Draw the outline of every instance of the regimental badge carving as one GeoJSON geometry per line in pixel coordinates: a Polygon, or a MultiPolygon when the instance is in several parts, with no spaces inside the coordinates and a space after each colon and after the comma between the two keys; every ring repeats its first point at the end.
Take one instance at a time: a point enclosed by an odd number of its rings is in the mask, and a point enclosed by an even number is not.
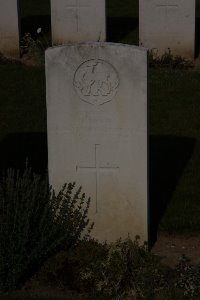
{"type": "Polygon", "coordinates": [[[115,95],[119,86],[119,79],[118,74],[114,67],[109,63],[103,60],[99,59],[93,59],[85,62],[80,65],[77,69],[74,76],[74,87],[80,99],[93,105],[101,105],[105,103],[110,101],[115,95]]]}

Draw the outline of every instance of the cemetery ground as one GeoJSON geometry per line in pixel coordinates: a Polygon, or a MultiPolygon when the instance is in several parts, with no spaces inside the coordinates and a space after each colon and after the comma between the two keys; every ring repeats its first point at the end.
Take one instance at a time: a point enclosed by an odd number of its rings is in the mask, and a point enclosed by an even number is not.
{"type": "MultiPolygon", "coordinates": [[[[200,117],[200,91],[199,87],[200,77],[200,70],[196,68],[162,67],[150,67],[148,80],[149,100],[149,172],[150,194],[149,200],[150,206],[150,227],[152,238],[158,233],[156,245],[152,248],[152,252],[162,257],[161,262],[173,268],[177,265],[180,257],[184,254],[191,259],[192,265],[200,264],[199,250],[200,242],[200,188],[199,184],[200,180],[200,117]]],[[[0,120],[1,125],[0,138],[0,161],[1,169],[23,167],[27,157],[30,165],[36,173],[44,173],[47,166],[46,113],[45,86],[45,75],[43,66],[26,65],[20,62],[9,62],[2,60],[0,64],[0,74],[1,78],[0,87],[0,120]]],[[[33,296],[40,296],[36,299],[47,299],[51,296],[55,299],[65,298],[70,299],[107,299],[103,297],[82,295],[62,286],[68,281],[72,271],[61,270],[54,270],[55,264],[62,261],[62,254],[58,261],[54,260],[41,271],[39,279],[27,284],[23,291],[10,295],[2,295],[0,299],[29,299],[33,296]],[[65,280],[58,276],[59,271],[65,280]]],[[[116,2],[120,5],[121,1],[110,1],[108,10],[110,15],[108,22],[110,28],[109,35],[110,41],[133,43],[138,41],[137,17],[130,8],[132,1],[127,1],[127,6],[120,10],[116,10],[116,2]],[[130,24],[135,19],[135,29],[130,31],[130,24]],[[125,27],[119,26],[119,19],[127,25],[125,27]]],[[[23,13],[22,25],[31,30],[35,39],[37,28],[49,23],[49,5],[44,1],[33,1],[30,7],[23,5],[23,13]],[[34,23],[33,29],[33,20],[40,20],[39,24],[34,23]],[[37,5],[41,6],[39,14],[37,5]],[[32,15],[30,21],[30,9],[32,15]]],[[[155,298],[145,298],[148,299],[184,299],[181,291],[168,293],[161,294],[155,298]]],[[[71,268],[78,262],[72,259],[71,268]]],[[[195,299],[199,299],[197,295],[195,299]]]]}
{"type": "MultiPolygon", "coordinates": [[[[165,68],[149,68],[149,109],[150,131],[149,145],[150,155],[149,159],[150,181],[150,210],[151,230],[153,235],[158,230],[158,239],[152,251],[156,254],[164,257],[162,261],[173,268],[178,262],[179,258],[183,254],[190,258],[193,264],[199,263],[200,229],[200,191],[199,187],[200,175],[199,171],[200,163],[199,153],[200,149],[200,121],[199,117],[200,111],[200,92],[199,88],[200,70],[195,68],[183,69],[165,68]]],[[[4,63],[0,65],[1,80],[0,87],[1,110],[0,111],[1,127],[0,140],[1,138],[0,157],[1,165],[4,169],[8,167],[19,168],[25,164],[25,158],[28,157],[29,163],[37,174],[45,171],[47,163],[46,120],[45,87],[45,78],[44,67],[28,66],[16,62],[4,63]]],[[[35,286],[31,287],[37,295],[38,291],[42,295],[63,296],[62,286],[54,291],[50,288],[38,286],[36,281],[35,286]]],[[[72,295],[72,299],[79,299],[72,295]]]]}

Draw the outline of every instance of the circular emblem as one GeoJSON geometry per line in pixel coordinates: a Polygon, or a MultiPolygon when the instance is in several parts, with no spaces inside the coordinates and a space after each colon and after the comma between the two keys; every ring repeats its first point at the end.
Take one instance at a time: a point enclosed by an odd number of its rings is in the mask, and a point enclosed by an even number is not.
{"type": "Polygon", "coordinates": [[[110,101],[115,95],[117,91],[119,84],[119,78],[117,72],[113,66],[109,63],[103,60],[97,59],[93,59],[85,62],[80,65],[77,69],[74,76],[74,87],[80,99],[93,105],[100,105],[110,101]]]}

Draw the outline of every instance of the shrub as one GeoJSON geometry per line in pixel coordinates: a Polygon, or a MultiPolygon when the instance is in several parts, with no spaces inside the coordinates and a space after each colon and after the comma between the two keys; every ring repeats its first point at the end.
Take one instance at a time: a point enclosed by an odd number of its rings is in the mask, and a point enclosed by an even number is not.
{"type": "Polygon", "coordinates": [[[60,251],[54,256],[47,260],[44,265],[36,275],[36,280],[45,285],[49,285],[57,288],[58,286],[64,289],[74,290],[83,293],[91,292],[94,284],[90,281],[82,281],[80,277],[80,271],[85,268],[92,263],[95,266],[100,260],[104,259],[107,252],[107,249],[104,244],[102,244],[95,240],[90,238],[84,238],[79,242],[77,246],[69,251],[60,251]]]}
{"type": "Polygon", "coordinates": [[[181,289],[186,297],[190,299],[198,299],[198,298],[200,294],[200,265],[195,266],[191,265],[188,258],[187,258],[183,255],[180,259],[180,261],[177,267],[177,279],[175,285],[177,287],[181,289]]]}
{"type": "Polygon", "coordinates": [[[159,56],[156,51],[150,50],[148,53],[149,67],[156,68],[160,68],[179,69],[185,69],[192,68],[193,66],[193,62],[181,56],[177,55],[173,55],[170,49],[163,54],[164,55],[159,56]]]}
{"type": "Polygon", "coordinates": [[[25,34],[20,42],[20,46],[21,52],[22,55],[27,53],[35,59],[38,64],[44,64],[45,60],[45,54],[44,56],[45,50],[49,47],[51,47],[51,44],[50,37],[45,35],[42,31],[42,28],[38,28],[37,30],[37,34],[36,38],[33,38],[29,32],[25,33],[25,34]]]}
{"type": "Polygon", "coordinates": [[[86,199],[85,194],[81,192],[81,187],[75,190],[75,183],[65,184],[57,196],[54,191],[49,187],[47,178],[44,179],[37,175],[32,173],[31,169],[27,168],[21,176],[19,171],[9,170],[2,177],[0,184],[0,281],[0,291],[5,291],[14,289],[22,283],[40,267],[46,259],[61,249],[69,250],[76,245],[81,238],[81,235],[85,229],[85,235],[89,234],[92,227],[87,216],[90,202],[90,198],[86,199]]]}
{"type": "Polygon", "coordinates": [[[107,299],[107,297],[115,297],[115,299],[140,299],[150,297],[167,286],[166,275],[167,270],[160,264],[160,260],[154,255],[148,252],[145,245],[140,247],[137,238],[134,242],[128,238],[125,241],[119,240],[111,244],[105,244],[106,253],[103,257],[102,255],[97,259],[95,261],[85,265],[81,269],[80,275],[82,282],[89,286],[93,287],[94,292],[103,296],[107,299]]]}

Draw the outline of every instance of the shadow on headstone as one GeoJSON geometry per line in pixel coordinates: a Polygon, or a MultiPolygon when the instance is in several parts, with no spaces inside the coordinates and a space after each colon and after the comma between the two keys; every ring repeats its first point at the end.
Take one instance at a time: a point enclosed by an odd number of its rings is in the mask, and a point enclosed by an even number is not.
{"type": "Polygon", "coordinates": [[[139,26],[139,23],[138,18],[124,17],[107,17],[107,41],[110,42],[118,42],[128,35],[131,32],[139,26]]]}
{"type": "Polygon", "coordinates": [[[196,18],[195,38],[195,58],[199,57],[200,53],[200,18],[196,18]]]}
{"type": "Polygon", "coordinates": [[[149,145],[149,200],[150,242],[150,246],[152,246],[156,240],[156,237],[158,226],[170,200],[177,184],[186,165],[192,154],[193,149],[195,144],[195,139],[190,138],[167,136],[150,136],[149,145]]]}
{"type": "Polygon", "coordinates": [[[27,162],[34,172],[43,175],[47,170],[47,137],[46,133],[39,133],[16,133],[10,134],[3,139],[0,143],[0,171],[10,168],[24,170],[27,162]]]}

